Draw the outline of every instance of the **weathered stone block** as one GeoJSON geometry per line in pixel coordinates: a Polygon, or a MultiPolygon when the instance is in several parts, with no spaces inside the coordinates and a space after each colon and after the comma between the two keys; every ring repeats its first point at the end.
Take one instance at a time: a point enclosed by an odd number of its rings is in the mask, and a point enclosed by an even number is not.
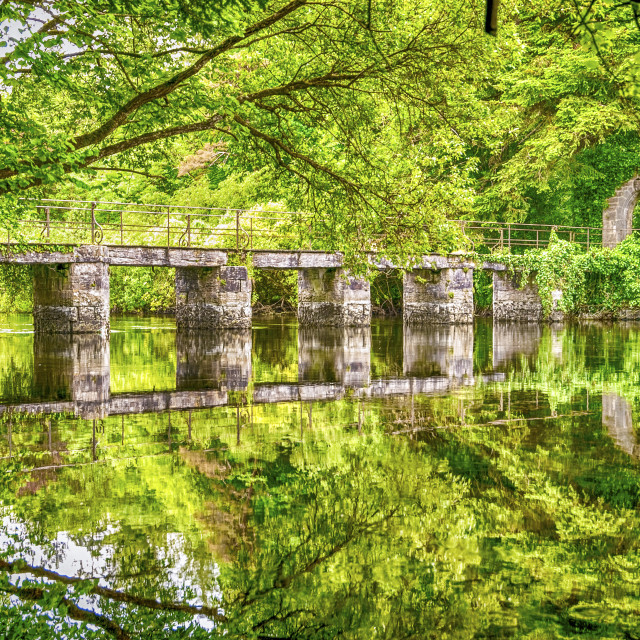
{"type": "Polygon", "coordinates": [[[109,278],[108,265],[103,262],[91,262],[54,265],[34,265],[34,327],[36,333],[95,333],[107,335],[109,331],[109,278]]]}
{"type": "Polygon", "coordinates": [[[466,267],[461,268],[431,269],[415,269],[404,274],[403,281],[403,318],[405,323],[412,324],[444,324],[471,323],[473,319],[473,270],[466,267]]]}
{"type": "MultiPolygon", "coordinates": [[[[494,321],[502,321],[541,322],[545,320],[543,309],[536,282],[532,273],[527,282],[521,289],[521,278],[520,274],[510,275],[506,272],[493,272],[493,315],[494,321]]],[[[562,322],[565,314],[558,308],[562,295],[562,291],[553,291],[552,295],[553,299],[553,308],[551,314],[546,320],[552,322],[562,322]]]]}
{"type": "Polygon", "coordinates": [[[176,268],[176,321],[178,329],[250,328],[252,316],[251,303],[251,283],[246,267],[190,268],[176,268]]]}
{"type": "Polygon", "coordinates": [[[370,286],[367,281],[352,277],[342,269],[324,268],[316,269],[299,269],[298,274],[298,319],[300,324],[331,326],[356,326],[369,325],[371,320],[370,286]]]}
{"type": "Polygon", "coordinates": [[[300,251],[296,252],[274,251],[256,251],[253,255],[253,266],[257,268],[266,269],[290,269],[313,268],[337,268],[342,266],[343,260],[342,254],[335,252],[331,253],[316,251],[300,251]]]}

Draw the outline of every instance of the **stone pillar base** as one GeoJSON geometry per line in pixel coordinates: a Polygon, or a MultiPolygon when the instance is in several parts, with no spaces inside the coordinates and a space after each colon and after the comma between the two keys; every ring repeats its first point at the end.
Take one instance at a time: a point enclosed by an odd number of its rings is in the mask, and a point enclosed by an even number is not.
{"type": "Polygon", "coordinates": [[[110,307],[109,286],[109,269],[107,264],[102,262],[91,262],[50,265],[34,265],[34,303],[33,308],[34,328],[36,333],[56,333],[71,334],[94,333],[108,336],[110,307]]]}
{"type": "Polygon", "coordinates": [[[233,267],[194,268],[188,267],[176,269],[176,322],[178,330],[192,329],[250,328],[252,320],[251,297],[252,286],[245,267],[233,267]]]}
{"type": "Polygon", "coordinates": [[[298,270],[298,320],[301,325],[328,326],[368,326],[371,322],[370,286],[366,280],[350,276],[346,271],[340,268],[309,268],[298,270]]]}
{"type": "Polygon", "coordinates": [[[519,288],[521,278],[518,274],[511,276],[506,272],[493,272],[493,317],[495,321],[545,322],[545,320],[551,322],[562,322],[565,314],[557,307],[563,293],[558,290],[552,292],[553,302],[553,308],[548,318],[545,319],[542,305],[536,284],[533,275],[530,275],[528,281],[523,288],[519,288]]]}
{"type": "Polygon", "coordinates": [[[446,268],[441,270],[425,269],[416,269],[405,273],[403,279],[403,321],[408,324],[467,324],[473,322],[473,270],[466,268],[446,268]]]}

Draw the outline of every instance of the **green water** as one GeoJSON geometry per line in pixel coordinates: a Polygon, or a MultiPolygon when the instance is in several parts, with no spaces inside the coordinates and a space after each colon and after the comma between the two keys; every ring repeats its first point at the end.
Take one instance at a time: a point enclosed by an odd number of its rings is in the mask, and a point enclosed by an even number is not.
{"type": "Polygon", "coordinates": [[[640,448],[635,431],[640,405],[640,325],[546,327],[478,322],[474,327],[404,328],[398,322],[375,322],[371,329],[310,331],[290,321],[256,324],[251,331],[181,336],[170,318],[114,319],[109,343],[94,337],[34,339],[29,316],[0,318],[0,517],[0,638],[140,638],[640,638],[640,448]]]}

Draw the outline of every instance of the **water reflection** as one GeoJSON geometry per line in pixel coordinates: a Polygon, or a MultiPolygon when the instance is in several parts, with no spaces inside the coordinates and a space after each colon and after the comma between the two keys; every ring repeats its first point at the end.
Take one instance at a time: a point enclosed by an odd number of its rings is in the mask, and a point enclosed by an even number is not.
{"type": "Polygon", "coordinates": [[[473,325],[436,326],[427,328],[418,326],[406,325],[403,332],[403,372],[405,376],[419,377],[442,376],[449,378],[473,378],[473,356],[474,338],[473,325]]]}
{"type": "Polygon", "coordinates": [[[522,356],[529,358],[535,356],[538,350],[543,331],[542,325],[531,323],[513,323],[495,322],[493,326],[493,365],[495,369],[502,369],[517,362],[522,356]]]}
{"type": "Polygon", "coordinates": [[[633,426],[631,405],[629,401],[615,393],[602,393],[602,424],[606,428],[609,435],[618,447],[631,456],[638,456],[638,445],[636,435],[633,426]]]}
{"type": "Polygon", "coordinates": [[[77,335],[71,336],[55,334],[46,336],[36,335],[33,342],[34,382],[37,397],[55,400],[69,400],[74,403],[79,414],[85,417],[100,417],[105,415],[106,405],[110,395],[110,348],[109,341],[98,335],[77,335]]]}
{"type": "MultiPolygon", "coordinates": [[[[190,628],[196,638],[218,633],[228,638],[438,637],[445,628],[449,637],[579,637],[587,628],[593,637],[639,637],[636,620],[640,514],[640,481],[634,423],[640,401],[640,331],[634,327],[566,327],[560,330],[533,325],[419,328],[378,322],[371,329],[304,331],[285,323],[258,325],[252,332],[181,335],[171,329],[114,334],[110,345],[84,338],[38,341],[24,334],[0,337],[0,438],[2,516],[0,573],[17,573],[8,563],[15,557],[66,575],[100,578],[99,586],[135,595],[130,604],[109,600],[109,593],[92,591],[82,606],[105,614],[132,637],[185,637],[184,625],[197,619],[206,629],[190,628]]],[[[14,617],[36,628],[46,616],[29,613],[16,599],[14,617]]]]}
{"type": "Polygon", "coordinates": [[[371,331],[370,327],[329,327],[325,330],[314,327],[303,326],[298,329],[298,381],[303,382],[337,382],[349,387],[359,387],[368,386],[370,379],[371,331]]]}
{"type": "Polygon", "coordinates": [[[203,332],[177,333],[176,338],[177,363],[176,374],[176,389],[224,388],[231,391],[247,389],[251,375],[252,333],[250,329],[244,330],[221,330],[214,332],[203,332]]]}

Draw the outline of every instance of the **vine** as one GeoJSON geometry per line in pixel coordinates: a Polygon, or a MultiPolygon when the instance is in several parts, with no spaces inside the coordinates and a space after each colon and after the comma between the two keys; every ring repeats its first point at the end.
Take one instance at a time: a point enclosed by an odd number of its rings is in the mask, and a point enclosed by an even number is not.
{"type": "Polygon", "coordinates": [[[597,248],[585,253],[578,244],[558,239],[553,232],[548,247],[529,251],[516,255],[505,252],[492,255],[491,260],[506,265],[510,276],[518,277],[521,289],[532,281],[537,285],[545,317],[550,315],[556,304],[558,309],[570,315],[593,314],[614,315],[622,309],[640,308],[640,238],[634,235],[629,237],[613,249],[597,248]],[[556,301],[554,291],[562,291],[562,297],[556,301]]]}

